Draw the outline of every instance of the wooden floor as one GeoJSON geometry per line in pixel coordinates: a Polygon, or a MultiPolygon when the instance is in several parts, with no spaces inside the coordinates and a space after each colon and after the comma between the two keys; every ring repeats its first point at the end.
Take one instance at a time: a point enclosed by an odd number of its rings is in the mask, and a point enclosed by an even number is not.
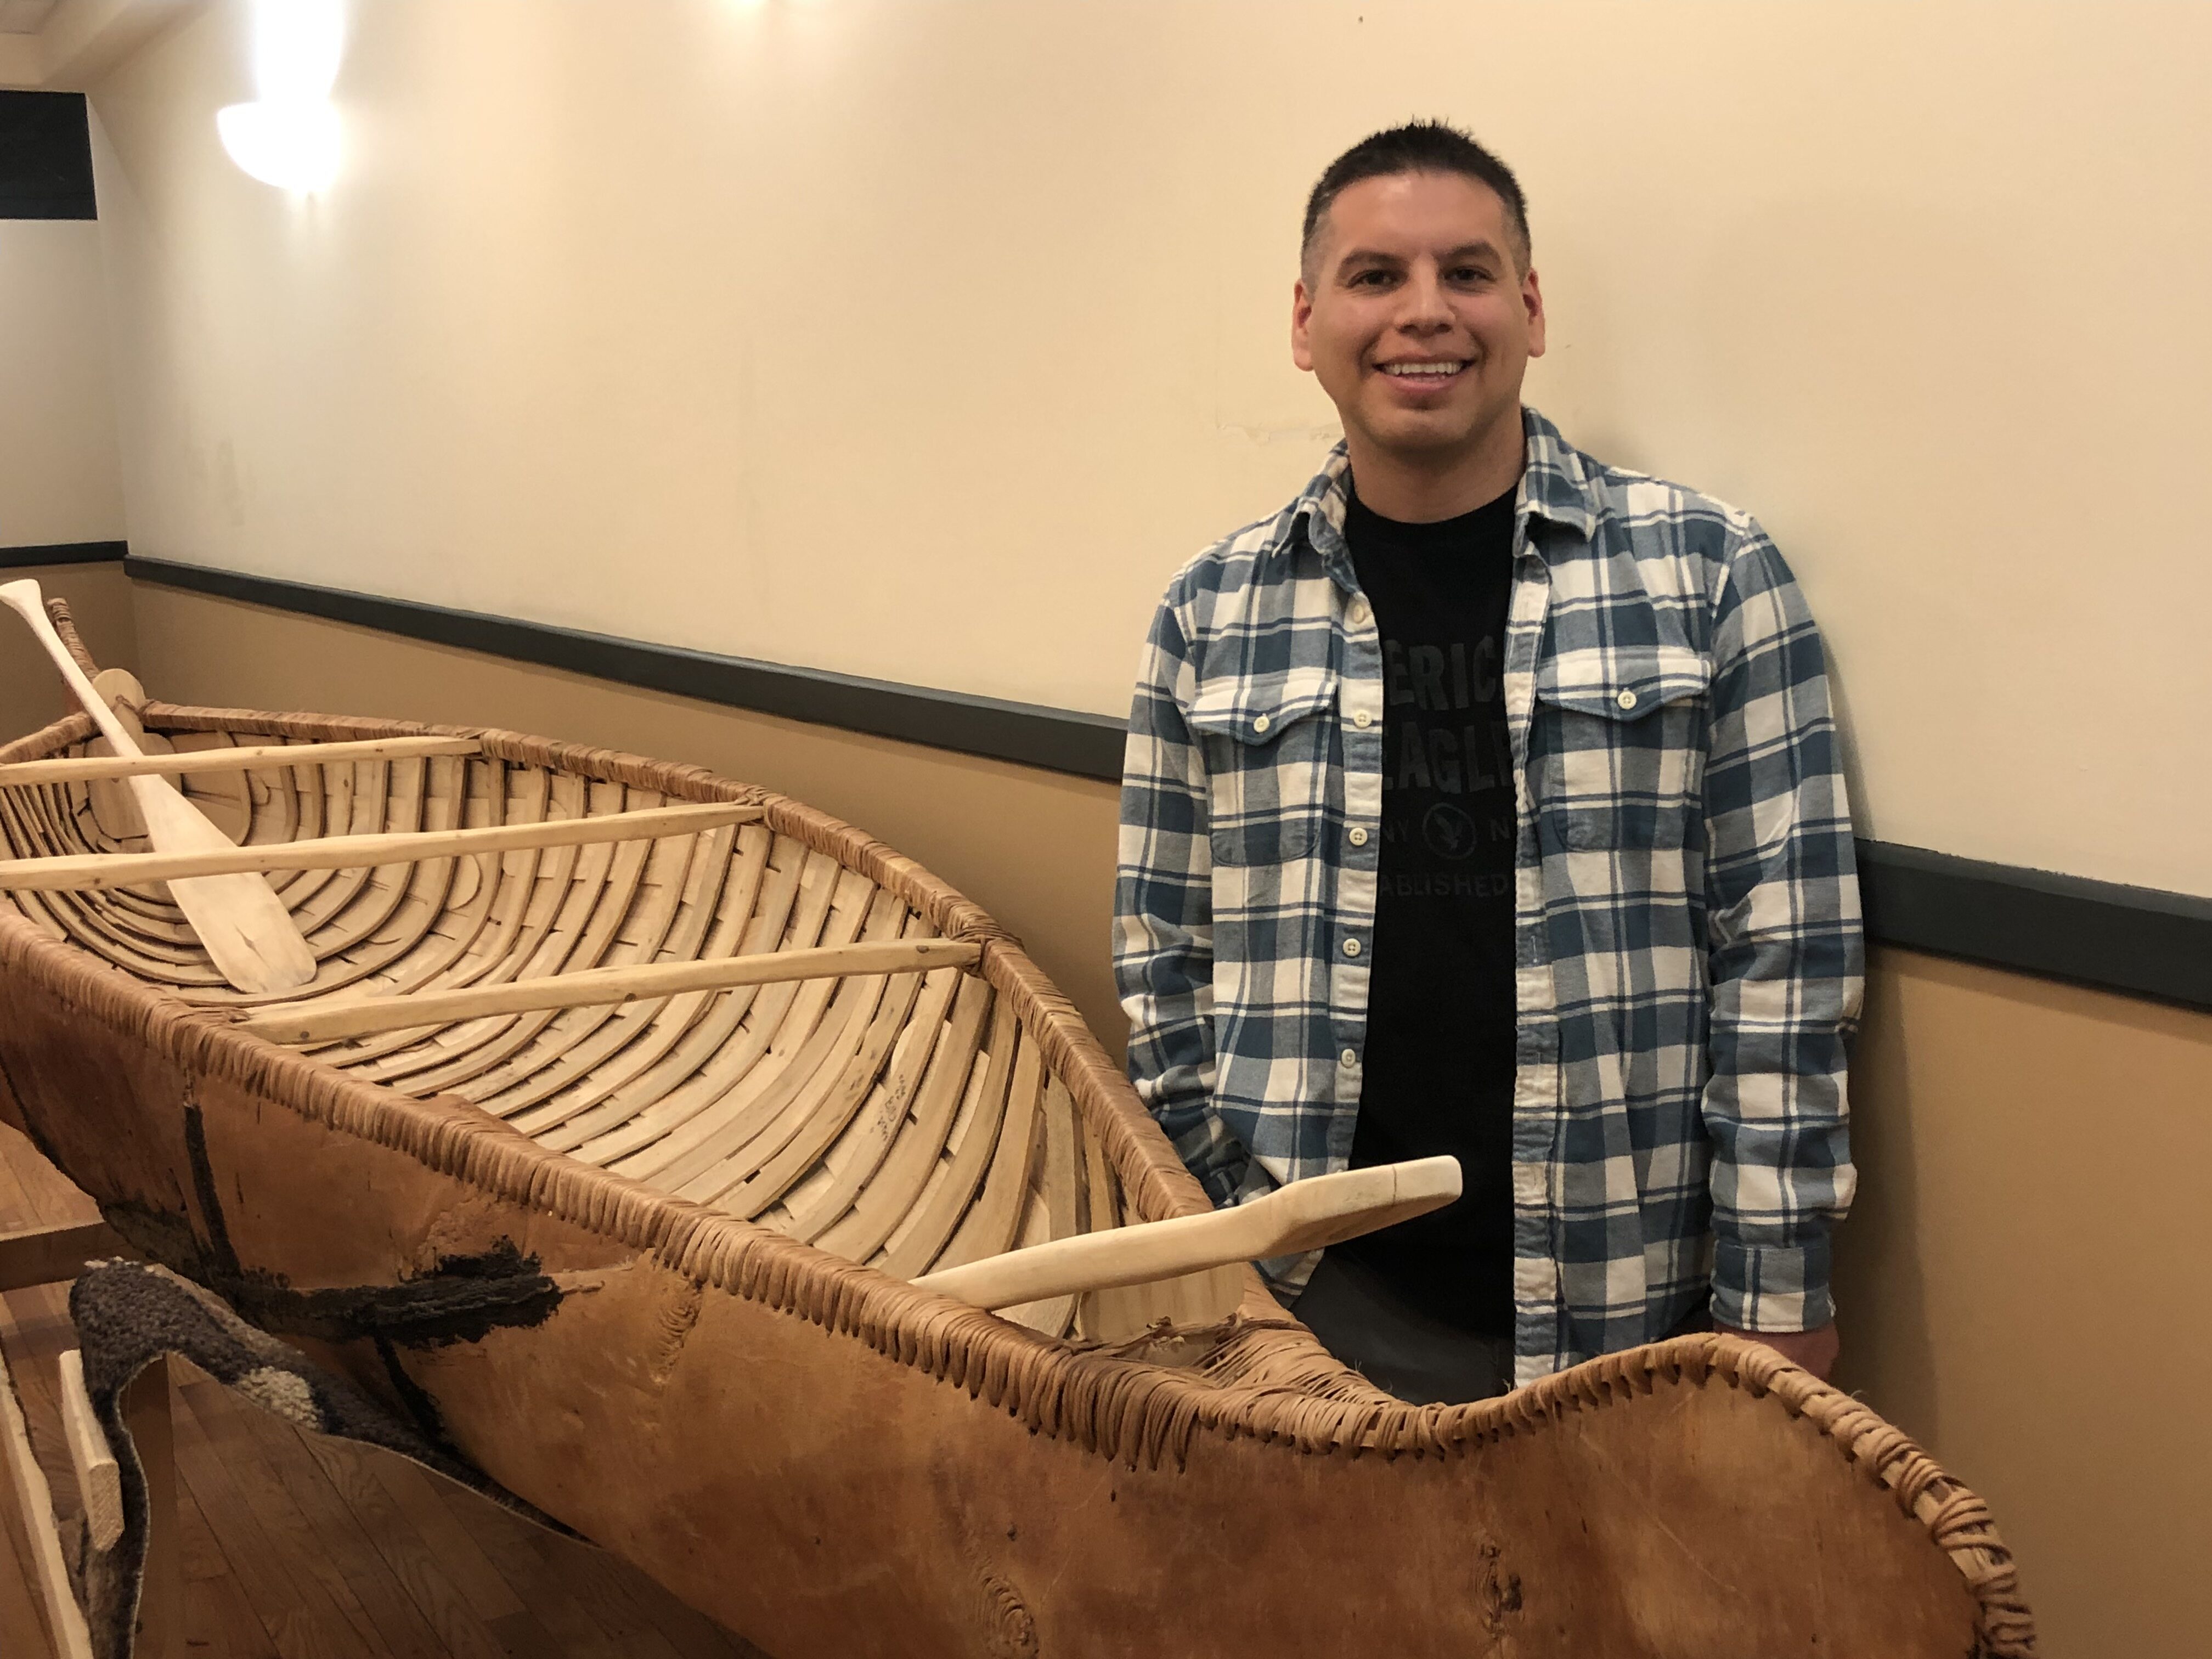
{"type": "MultiPolygon", "coordinates": [[[[172,1361],[187,1653],[215,1659],[767,1659],[622,1564],[590,1546],[549,1534],[393,1454],[304,1433],[237,1400],[198,1370],[172,1361]]],[[[0,1342],[17,1377],[35,1446],[60,1511],[75,1511],[76,1495],[54,1404],[54,1357],[74,1344],[63,1285],[0,1296],[0,1342]]],[[[0,1231],[98,1219],[96,1207],[12,1130],[0,1124],[0,1231]]],[[[48,1659],[13,1516],[0,1549],[0,1653],[12,1659],[48,1659]]],[[[0,1513],[13,1509],[0,1480],[0,1513]]]]}

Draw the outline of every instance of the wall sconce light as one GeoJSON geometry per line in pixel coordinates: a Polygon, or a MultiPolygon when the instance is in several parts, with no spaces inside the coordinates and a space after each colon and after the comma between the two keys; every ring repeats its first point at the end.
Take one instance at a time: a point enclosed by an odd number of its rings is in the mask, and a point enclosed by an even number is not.
{"type": "Polygon", "coordinates": [[[342,149],[340,119],[329,95],[343,55],[345,28],[344,0],[257,0],[253,10],[253,62],[259,100],[224,107],[216,113],[217,133],[228,155],[244,172],[266,184],[310,194],[326,188],[337,173],[342,149]]]}

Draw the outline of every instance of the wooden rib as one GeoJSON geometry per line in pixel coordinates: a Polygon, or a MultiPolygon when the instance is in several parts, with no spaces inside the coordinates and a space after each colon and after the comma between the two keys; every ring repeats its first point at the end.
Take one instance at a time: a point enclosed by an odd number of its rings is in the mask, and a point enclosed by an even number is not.
{"type": "MultiPolygon", "coordinates": [[[[1071,1294],[1013,1305],[998,1310],[1000,1317],[1056,1339],[1065,1337],[1069,1332],[1080,1297],[1071,1294]]],[[[1013,1248],[1024,1250],[1051,1241],[1055,1236],[1043,1193],[1032,1187],[1024,1208],[1023,1224],[1013,1248]]]]}
{"type": "Polygon", "coordinates": [[[911,1224],[890,1238],[882,1265],[884,1271],[901,1279],[914,1279],[940,1255],[969,1206],[994,1161],[1019,1039],[1019,1027],[1006,998],[998,998],[984,1084],[976,1106],[940,1176],[923,1195],[911,1224]]]}
{"type": "MultiPolygon", "coordinates": [[[[664,1060],[615,1090],[599,1107],[543,1138],[543,1144],[599,1165],[635,1169],[630,1161],[709,1108],[767,1054],[779,1019],[797,996],[796,985],[708,993],[713,1002],[664,1060]]],[[[836,868],[835,862],[787,837],[774,837],[757,908],[745,923],[737,954],[800,946],[820,938],[836,881],[828,874],[809,884],[809,871],[836,868]]]]}
{"type": "MultiPolygon", "coordinates": [[[[614,928],[598,921],[611,889],[620,904],[633,892],[643,848],[628,843],[611,854],[605,846],[582,849],[561,893],[560,907],[522,973],[531,981],[566,975],[572,963],[581,968],[602,966],[605,941],[614,928]]],[[[435,1064],[407,1071],[406,1091],[419,1097],[453,1091],[500,1066],[538,1042],[565,1011],[556,1007],[497,1014],[428,1031],[420,1052],[438,1056],[435,1064]]],[[[371,998],[390,1003],[405,999],[371,998]]]]}
{"type": "MultiPolygon", "coordinates": [[[[858,1003],[881,980],[814,980],[803,985],[793,981],[764,1054],[719,1091],[714,1103],[650,1152],[620,1166],[666,1191],[678,1191],[751,1139],[795,1091],[809,1085],[822,1066],[860,1041],[858,1003]]],[[[875,910],[876,890],[866,878],[834,864],[833,896],[819,937],[842,947],[855,944],[875,910]]],[[[766,998],[755,1015],[769,1011],[766,998]]]]}
{"type": "MultiPolygon", "coordinates": [[[[836,1096],[839,1083],[867,1053],[878,1011],[888,999],[910,1007],[920,986],[919,975],[852,977],[839,983],[805,1045],[764,1088],[732,1091],[730,1101],[743,1107],[721,1117],[721,1127],[697,1154],[661,1174],[660,1183],[684,1196],[704,1202],[715,1200],[781,1152],[807,1121],[836,1096]],[[895,999],[885,995],[894,984],[902,988],[895,999]]],[[[854,873],[847,874],[856,892],[866,894],[866,909],[856,944],[897,943],[908,915],[902,902],[854,873]]],[[[874,1054],[874,1070],[889,1053],[889,1037],[874,1054]]]]}
{"type": "MultiPolygon", "coordinates": [[[[560,894],[552,922],[518,977],[534,979],[608,966],[605,955],[632,903],[650,852],[665,841],[594,845],[581,850],[560,894]]],[[[410,1074],[408,1091],[419,1095],[447,1092],[482,1076],[533,1045],[561,1016],[557,1008],[529,1011],[518,1018],[495,1017],[472,1041],[449,1029],[430,1037],[431,1047],[444,1047],[446,1056],[439,1065],[410,1074]]],[[[609,783],[587,786],[586,809],[599,814],[620,811],[627,795],[622,785],[609,783]]]]}
{"type": "MultiPolygon", "coordinates": [[[[1012,1247],[1020,1249],[1081,1233],[1082,1171],[1079,1134],[1073,1101],[1057,1076],[1048,1079],[1041,1109],[1044,1146],[1028,1196],[1024,1224],[1012,1247]]],[[[1066,1334],[1073,1323],[1079,1296],[1071,1293],[1003,1309],[1000,1316],[1059,1339],[1066,1334]]]]}
{"type": "MultiPolygon", "coordinates": [[[[550,864],[564,874],[574,851],[557,848],[483,854],[466,863],[477,872],[482,913],[465,939],[434,953],[427,971],[413,970],[375,977],[370,983],[380,993],[395,995],[430,988],[444,991],[515,978],[533,945],[523,943],[541,870],[550,864]]],[[[514,767],[495,761],[470,763],[471,773],[483,772],[481,793],[472,784],[464,806],[467,817],[533,823],[552,817],[570,817],[581,799],[580,781],[565,781],[540,768],[514,767]]],[[[404,1052],[421,1047],[421,1033],[407,1032],[359,1042],[318,1057],[377,1081],[388,1081],[394,1073],[419,1070],[439,1060],[404,1052]]]]}
{"type": "Polygon", "coordinates": [[[710,1200],[728,1212],[750,1220],[781,1200],[814,1170],[864,1107],[914,1010],[923,984],[920,978],[902,975],[884,988],[878,1010],[855,1054],[826,1094],[803,1115],[788,1114],[790,1121],[760,1136],[744,1153],[756,1170],[730,1190],[710,1200]],[[771,1143],[787,1134],[780,1148],[771,1143]]]}
{"type": "Polygon", "coordinates": [[[991,1165],[980,1195],[933,1264],[933,1270],[946,1270],[1009,1250],[1015,1241],[1044,1135],[1039,1109],[1044,1078],[1042,1051],[1033,1035],[1021,1031],[1006,1109],[991,1165]]]}
{"type": "Polygon", "coordinates": [[[912,1117],[903,1124],[880,1170],[861,1192],[848,1214],[813,1241],[820,1249],[862,1262],[874,1256],[913,1210],[935,1171],[975,1069],[984,1024],[994,1000],[989,986],[973,976],[961,975],[946,1031],[935,1042],[912,1117]]]}
{"type": "MultiPolygon", "coordinates": [[[[620,939],[640,963],[696,961],[714,908],[707,888],[719,888],[729,868],[737,830],[726,826],[698,838],[696,843],[658,842],[643,884],[653,895],[620,939]],[[656,882],[653,864],[682,860],[681,879],[671,880],[664,870],[656,882]]],[[[585,1075],[597,1075],[632,1045],[646,1040],[652,1023],[669,1005],[662,999],[593,1011],[594,1029],[568,1031],[557,1051],[515,1056],[492,1073],[473,1079],[458,1093],[501,1116],[510,1116],[550,1097],[585,1075]]]]}
{"type": "Polygon", "coordinates": [[[52,759],[0,765],[0,787],[145,775],[205,775],[218,772],[268,769],[363,760],[476,755],[482,747],[474,738],[410,737],[372,740],[194,750],[135,757],[108,756],[52,759]]]}
{"type": "MultiPolygon", "coordinates": [[[[556,1094],[534,1105],[535,1089],[514,1097],[492,1097],[477,1103],[556,1150],[563,1150],[617,1125],[666,1091],[652,1080],[678,1044],[719,1018],[718,1005],[725,1008],[738,1000],[708,992],[688,994],[658,1005],[637,1004],[617,1016],[651,1019],[651,1035],[609,1063],[573,1080],[553,1076],[556,1094]],[[625,1090],[622,1101],[608,1103],[625,1090]]],[[[757,824],[738,830],[736,851],[711,878],[720,887],[702,898],[697,924],[710,929],[702,941],[687,929],[675,954],[680,959],[720,958],[739,953],[741,939],[761,892],[774,836],[757,824]]],[[[728,1013],[729,1028],[734,1030],[738,1012],[728,1013]]],[[[690,1069],[677,1070],[669,1087],[690,1069]]]]}
{"type": "Polygon", "coordinates": [[[0,861],[0,889],[91,890],[212,875],[281,870],[355,868],[489,851],[581,846],[695,832],[759,817],[762,807],[718,804],[520,825],[416,835],[344,836],[315,842],[179,854],[125,854],[0,861]]]}
{"type": "Polygon", "coordinates": [[[787,1231],[811,1243],[846,1216],[888,1159],[926,1074],[955,991],[966,977],[957,970],[942,969],[925,977],[918,1006],[908,1018],[894,1047],[887,1072],[848,1130],[823,1156],[824,1180],[802,1200],[793,1196],[787,1231]]]}
{"type": "MultiPolygon", "coordinates": [[[[557,965],[556,939],[575,897],[574,875],[584,850],[572,846],[505,854],[492,913],[501,924],[480,936],[483,944],[465,957],[455,983],[440,987],[441,993],[471,984],[490,986],[534,975],[538,964],[557,965]]],[[[365,1079],[393,1085],[456,1064],[512,1028],[514,1017],[508,1016],[348,1041],[325,1057],[344,1064],[364,1054],[380,1056],[356,1069],[365,1079]]],[[[571,775],[554,775],[548,777],[548,817],[565,820],[580,816],[586,782],[571,775]]],[[[368,995],[389,994],[386,987],[370,982],[368,995]]]]}
{"type": "MultiPolygon", "coordinates": [[[[776,1079],[803,1049],[836,988],[834,981],[807,984],[793,981],[732,993],[748,999],[728,1040],[706,1053],[660,1097],[618,1129],[580,1148],[576,1155],[646,1181],[710,1137],[776,1079]]],[[[783,950],[852,943],[862,914],[858,907],[838,897],[855,891],[838,862],[828,854],[802,850],[797,897],[781,939],[783,950]]],[[[694,1042],[688,1038],[681,1052],[699,1054],[694,1042]]]]}

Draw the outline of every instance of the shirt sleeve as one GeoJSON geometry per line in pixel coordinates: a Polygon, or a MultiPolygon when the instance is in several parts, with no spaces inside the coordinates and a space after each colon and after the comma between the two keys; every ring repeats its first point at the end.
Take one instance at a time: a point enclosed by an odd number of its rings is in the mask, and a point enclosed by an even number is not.
{"type": "Polygon", "coordinates": [[[1717,615],[1706,801],[1711,1075],[1703,1096],[1703,1117],[1715,1152],[1711,1178],[1716,1246],[1711,1311],[1716,1322],[1748,1330],[1789,1332],[1819,1328],[1834,1316],[1830,1286],[1830,1233],[1848,1209],[1856,1182],[1848,1140],[1847,1045],[1856,1032],[1863,994],[1863,951],[1853,840],[1820,640],[1785,562],[1756,525],[1731,559],[1717,615]]]}
{"type": "Polygon", "coordinates": [[[1130,1023],[1127,1068],[1136,1092],[1217,1206],[1228,1201],[1237,1188],[1247,1154],[1223,1127],[1212,1103],[1216,1073],[1209,792],[1201,749],[1186,726],[1182,711],[1194,674],[1173,589],[1158,613],[1145,647],[1129,723],[1121,812],[1113,958],[1119,996],[1130,1023]]]}

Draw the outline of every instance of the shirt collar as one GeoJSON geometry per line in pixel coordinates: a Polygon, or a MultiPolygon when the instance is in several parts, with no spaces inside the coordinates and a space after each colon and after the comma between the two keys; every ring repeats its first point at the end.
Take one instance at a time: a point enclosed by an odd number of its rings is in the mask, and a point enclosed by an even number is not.
{"type": "MultiPolygon", "coordinates": [[[[1586,538],[1594,533],[1597,521],[1596,495],[1587,458],[1568,443],[1556,427],[1532,406],[1522,405],[1526,459],[1516,511],[1518,515],[1542,519],[1575,531],[1586,538]]],[[[1279,545],[1290,545],[1301,526],[1309,542],[1325,556],[1344,550],[1343,526],[1350,495],[1350,466],[1347,447],[1340,440],[1289,509],[1279,545]]]]}

